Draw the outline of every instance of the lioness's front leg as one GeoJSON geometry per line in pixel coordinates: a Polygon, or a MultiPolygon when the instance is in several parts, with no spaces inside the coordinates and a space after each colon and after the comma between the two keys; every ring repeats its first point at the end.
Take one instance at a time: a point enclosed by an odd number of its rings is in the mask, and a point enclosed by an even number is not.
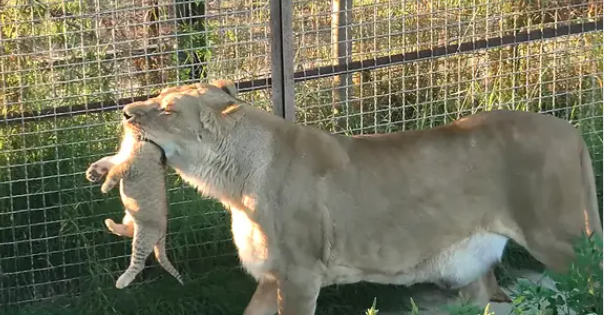
{"type": "Polygon", "coordinates": [[[255,291],[249,303],[244,312],[244,315],[272,315],[276,314],[278,310],[277,295],[277,283],[273,280],[264,279],[259,282],[255,291]]]}
{"type": "Polygon", "coordinates": [[[278,279],[278,283],[277,298],[279,315],[314,315],[316,308],[316,301],[320,291],[321,285],[321,277],[315,273],[299,268],[288,268],[286,274],[282,277],[278,279]]]}

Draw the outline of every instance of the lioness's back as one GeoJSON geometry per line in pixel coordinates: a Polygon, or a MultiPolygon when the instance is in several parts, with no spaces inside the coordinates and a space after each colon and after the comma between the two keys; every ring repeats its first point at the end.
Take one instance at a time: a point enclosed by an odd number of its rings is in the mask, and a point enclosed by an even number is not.
{"type": "MultiPolygon", "coordinates": [[[[430,232],[450,236],[432,239],[432,245],[439,248],[479,227],[492,228],[497,232],[517,240],[523,239],[522,232],[531,224],[548,224],[553,220],[566,220],[558,224],[569,225],[568,231],[580,231],[582,217],[574,209],[583,209],[585,204],[582,198],[585,189],[581,180],[580,153],[584,145],[578,132],[566,121],[540,114],[506,111],[496,111],[476,114],[447,125],[431,129],[396,133],[371,137],[360,137],[347,140],[348,165],[326,177],[329,194],[322,194],[323,185],[307,196],[322,195],[334,218],[338,218],[336,234],[344,235],[353,234],[362,229],[376,240],[366,248],[342,249],[341,252],[369,252],[375,243],[381,244],[385,252],[395,252],[397,244],[409,244],[405,257],[423,259],[426,240],[430,232]],[[399,230],[399,226],[405,226],[405,231],[399,230]]],[[[367,269],[373,263],[367,257],[367,269]]]]}
{"type": "MultiPolygon", "coordinates": [[[[480,113],[462,118],[449,124],[430,129],[407,131],[368,137],[354,137],[347,145],[351,163],[360,166],[378,162],[387,165],[399,165],[402,169],[421,161],[431,172],[440,169],[451,171],[456,170],[463,172],[469,168],[475,171],[479,168],[488,169],[492,172],[498,171],[507,172],[506,166],[520,167],[509,163],[521,163],[526,167],[541,167],[552,158],[559,162],[568,159],[575,159],[583,146],[583,141],[579,133],[567,122],[552,116],[527,112],[501,110],[480,113]]],[[[417,175],[422,171],[415,169],[411,172],[417,175]]],[[[459,174],[464,177],[469,174],[459,174]]]]}

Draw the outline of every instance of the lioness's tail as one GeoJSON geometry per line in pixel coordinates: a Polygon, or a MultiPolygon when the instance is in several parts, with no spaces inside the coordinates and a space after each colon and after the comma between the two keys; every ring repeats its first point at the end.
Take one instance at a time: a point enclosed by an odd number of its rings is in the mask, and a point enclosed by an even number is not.
{"type": "Polygon", "coordinates": [[[585,230],[588,235],[595,233],[600,237],[602,237],[602,225],[600,219],[597,192],[595,184],[595,179],[592,162],[587,145],[583,141],[583,147],[581,151],[581,160],[582,176],[586,199],[586,209],[584,209],[585,226],[585,230]]]}
{"type": "Polygon", "coordinates": [[[178,281],[182,286],[183,284],[182,277],[169,260],[166,253],[165,244],[165,234],[159,241],[154,248],[155,255],[157,260],[162,267],[178,281]]]}

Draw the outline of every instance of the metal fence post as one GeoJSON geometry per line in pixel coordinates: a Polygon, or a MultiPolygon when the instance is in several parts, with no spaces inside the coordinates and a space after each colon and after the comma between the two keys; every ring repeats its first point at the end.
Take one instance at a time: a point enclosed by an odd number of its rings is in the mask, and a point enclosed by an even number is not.
{"type": "MultiPolygon", "coordinates": [[[[332,52],[332,56],[334,64],[342,66],[347,65],[352,62],[352,36],[350,27],[353,0],[332,0],[331,36],[332,52]]],[[[346,113],[346,121],[348,116],[350,98],[352,95],[352,72],[347,72],[334,76],[333,85],[332,97],[334,114],[340,114],[343,109],[346,113]]],[[[337,121],[338,128],[343,130],[347,127],[346,122],[340,117],[337,121]]]]}
{"type": "Polygon", "coordinates": [[[273,110],[274,114],[278,115],[289,121],[295,121],[295,104],[293,54],[292,8],[292,1],[270,0],[270,7],[271,52],[272,63],[271,67],[272,77],[272,92],[273,110]]]}
{"type": "MultiPolygon", "coordinates": [[[[177,53],[179,66],[187,64],[191,66],[183,69],[189,69],[188,78],[179,78],[179,80],[189,80],[197,83],[201,79],[206,77],[206,56],[196,48],[206,49],[207,45],[207,40],[203,32],[203,37],[195,40],[188,37],[177,37],[177,41],[178,49],[177,53]]],[[[176,32],[190,33],[194,31],[192,30],[205,32],[205,2],[190,1],[184,0],[175,0],[175,12],[178,30],[177,28],[176,32]]]]}

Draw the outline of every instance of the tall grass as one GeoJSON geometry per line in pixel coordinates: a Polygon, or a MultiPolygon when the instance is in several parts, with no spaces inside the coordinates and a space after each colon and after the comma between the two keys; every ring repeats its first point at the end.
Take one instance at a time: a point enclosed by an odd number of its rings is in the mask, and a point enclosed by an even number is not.
{"type": "MultiPolygon", "coordinates": [[[[228,228],[229,218],[217,203],[202,198],[172,173],[167,178],[170,189],[169,256],[185,277],[184,289],[157,268],[148,268],[127,291],[112,289],[117,276],[127,267],[130,242],[107,232],[102,223],[106,217],[120,218],[123,211],[116,193],[101,195],[98,185],[88,184],[83,174],[89,163],[116,150],[119,133],[117,112],[107,112],[0,126],[0,305],[10,314],[78,314],[191,313],[226,314],[241,313],[253,290],[253,282],[239,270],[228,228]]],[[[159,1],[159,10],[153,10],[151,1],[139,0],[126,4],[115,1],[37,1],[24,3],[12,0],[0,3],[0,98],[4,114],[151,94],[168,84],[193,82],[191,75],[200,60],[211,61],[201,71],[209,76],[248,79],[270,75],[267,2],[254,0],[213,2],[205,9],[210,15],[204,24],[174,25],[172,2],[159,1]],[[143,18],[152,12],[158,24],[156,34],[149,35],[143,18]],[[133,50],[148,50],[147,56],[133,56],[133,50]]],[[[581,130],[590,148],[601,195],[602,155],[602,32],[405,64],[353,75],[352,95],[343,111],[334,115],[331,78],[311,80],[296,85],[297,122],[336,132],[352,134],[397,131],[435,126],[476,111],[503,108],[545,112],[569,120],[581,130]],[[335,122],[338,118],[346,122],[343,130],[335,122]]],[[[454,41],[466,41],[522,27],[529,29],[549,24],[540,12],[555,9],[558,20],[565,14],[586,19],[603,15],[601,3],[588,3],[572,7],[549,1],[534,2],[446,1],[354,1],[353,60],[427,48],[454,41]]],[[[295,3],[294,23],[297,71],[330,63],[328,2],[312,1],[295,3]]],[[[392,296],[392,308],[400,307],[398,296],[406,294],[404,289],[365,284],[324,290],[319,301],[322,314],[358,312],[371,303],[367,296],[392,296]]],[[[270,108],[270,93],[262,91],[242,95],[257,106],[270,108]]],[[[505,261],[512,264],[527,262],[515,247],[511,247],[505,261]]]]}

